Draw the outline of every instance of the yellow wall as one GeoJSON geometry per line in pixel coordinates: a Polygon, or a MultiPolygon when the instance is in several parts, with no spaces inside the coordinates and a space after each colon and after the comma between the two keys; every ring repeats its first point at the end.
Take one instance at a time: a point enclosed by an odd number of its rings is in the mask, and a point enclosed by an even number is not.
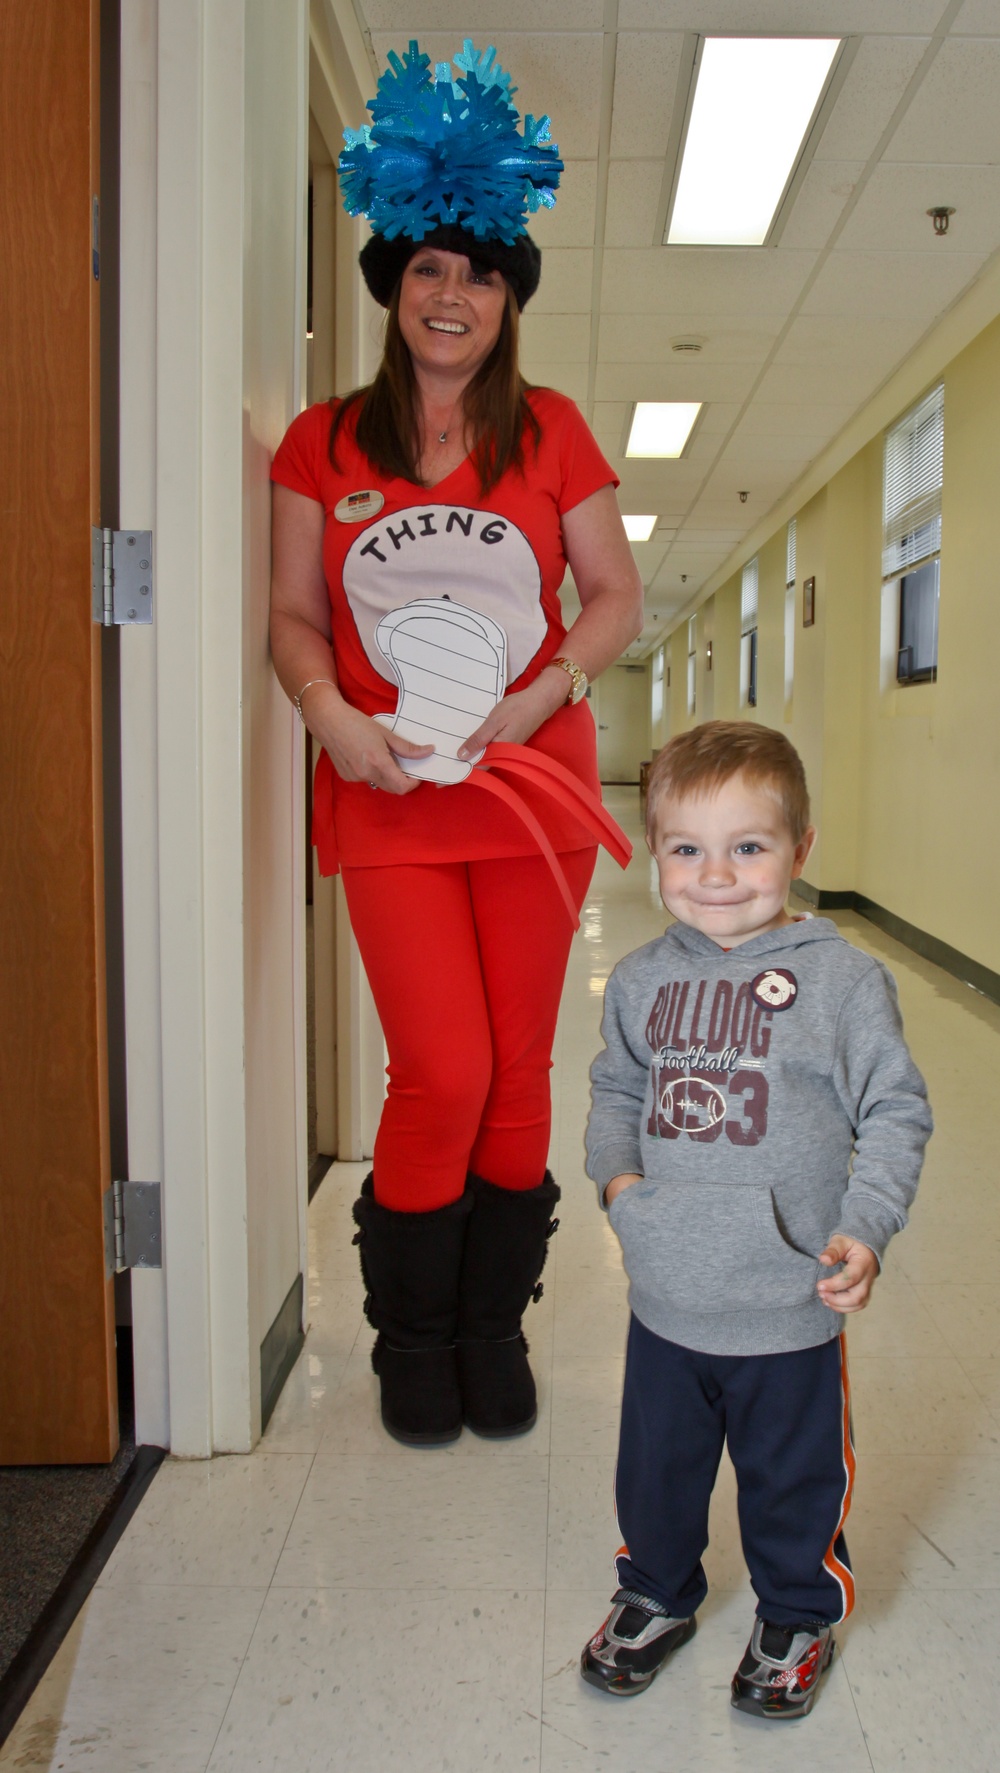
{"type": "MultiPolygon", "coordinates": [[[[996,807],[1000,770],[1000,598],[995,585],[1000,546],[1000,326],[997,319],[944,370],[944,470],[938,683],[900,688],[894,680],[895,621],[884,622],[881,571],[882,437],[865,446],[798,514],[794,683],[790,704],[784,686],[785,525],[759,551],[758,707],[740,708],[740,573],[726,582],[698,613],[698,701],[695,718],[754,718],[788,733],[806,766],[820,839],[807,871],[810,885],[830,891],[854,890],[995,971],[1000,971],[1000,925],[993,904],[1000,860],[1000,822],[996,807]],[[808,575],[816,578],[816,622],[809,630],[802,627],[802,582],[808,575]],[[713,640],[713,670],[705,671],[705,643],[713,640]]],[[[665,642],[672,669],[669,732],[686,729],[687,622],[665,642]]]]}

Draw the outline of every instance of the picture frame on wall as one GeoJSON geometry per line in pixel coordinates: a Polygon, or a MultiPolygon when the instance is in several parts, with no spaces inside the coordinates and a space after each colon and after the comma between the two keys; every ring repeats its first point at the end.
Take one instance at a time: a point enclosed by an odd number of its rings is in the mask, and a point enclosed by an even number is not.
{"type": "Polygon", "coordinates": [[[814,575],[803,580],[803,604],[802,623],[803,627],[809,627],[815,624],[815,589],[816,581],[814,575]]]}

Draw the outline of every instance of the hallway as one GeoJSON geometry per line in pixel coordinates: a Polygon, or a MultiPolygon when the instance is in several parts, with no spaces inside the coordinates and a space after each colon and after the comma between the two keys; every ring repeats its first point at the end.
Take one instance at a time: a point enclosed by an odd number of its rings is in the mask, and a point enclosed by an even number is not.
{"type": "Polygon", "coordinates": [[[871,1311],[851,1324],[859,1477],[848,1533],[861,1596],[815,1716],[786,1732],[730,1711],[727,1686],[748,1634],[753,1604],[739,1550],[730,1482],[720,1481],[708,1565],[712,1587],[696,1640],[634,1708],[608,1701],[579,1682],[578,1651],[608,1610],[616,1536],[610,1504],[626,1302],[618,1251],[582,1171],[581,1134],[605,977],[618,956],[662,929],[631,790],[612,790],[608,804],[637,841],[636,859],[624,877],[603,856],[574,950],[556,1052],[553,1166],[565,1192],[542,1300],[527,1325],[543,1405],[532,1435],[503,1444],[464,1435],[454,1449],[411,1453],[380,1430],[349,1208],[364,1170],[343,1164],[330,1171],[310,1210],[310,1335],[263,1440],[253,1456],[166,1463],[3,1752],[0,1767],[131,1773],[277,1772],[472,1773],[473,1769],[638,1773],[648,1768],[774,1773],[807,1762],[818,1773],[991,1769],[997,1763],[991,1692],[1000,1597],[1000,1314],[995,1283],[1000,1219],[992,1122],[1000,1010],[853,915],[836,916],[852,941],[884,958],[897,975],[911,1046],[927,1076],[938,1125],[912,1227],[894,1244],[871,1311]]]}

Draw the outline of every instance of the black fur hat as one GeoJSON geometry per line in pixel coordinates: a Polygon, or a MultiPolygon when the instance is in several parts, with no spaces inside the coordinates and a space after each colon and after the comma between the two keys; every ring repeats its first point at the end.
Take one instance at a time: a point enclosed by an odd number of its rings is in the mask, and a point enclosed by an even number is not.
{"type": "Polygon", "coordinates": [[[513,291],[520,311],[536,290],[541,276],[541,252],[528,233],[521,234],[511,246],[498,239],[480,241],[466,228],[452,224],[439,226],[418,242],[404,235],[388,241],[381,233],[373,233],[359,255],[359,261],[366,284],[374,299],[386,308],[410,258],[424,245],[467,256],[475,269],[499,271],[513,291]]]}

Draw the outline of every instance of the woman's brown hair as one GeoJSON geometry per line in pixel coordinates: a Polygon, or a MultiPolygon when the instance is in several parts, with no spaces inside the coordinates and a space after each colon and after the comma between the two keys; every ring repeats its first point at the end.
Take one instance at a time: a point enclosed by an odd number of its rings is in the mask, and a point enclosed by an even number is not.
{"type": "MultiPolygon", "coordinates": [[[[398,284],[388,306],[382,362],[373,382],[348,394],[337,406],[331,430],[329,449],[331,463],[337,468],[336,444],[349,414],[356,411],[356,445],[383,477],[399,477],[418,484],[419,436],[416,381],[410,354],[398,323],[399,289],[398,284]]],[[[536,448],[540,440],[540,425],[527,399],[529,385],[520,374],[518,362],[519,313],[513,289],[505,283],[506,304],[497,343],[464,392],[464,416],[474,438],[471,454],[483,494],[489,492],[512,465],[522,465],[525,427],[529,430],[536,448]]]]}

